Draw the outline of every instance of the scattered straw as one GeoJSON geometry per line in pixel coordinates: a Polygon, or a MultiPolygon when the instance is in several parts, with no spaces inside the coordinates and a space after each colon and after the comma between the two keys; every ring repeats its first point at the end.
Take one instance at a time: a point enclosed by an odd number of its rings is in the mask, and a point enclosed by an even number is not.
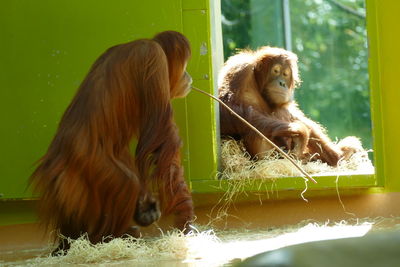
{"type": "Polygon", "coordinates": [[[55,256],[40,257],[27,262],[26,266],[48,266],[70,264],[114,264],[128,261],[130,266],[153,266],[152,262],[160,262],[191,260],[197,259],[202,256],[199,246],[210,246],[219,242],[213,231],[206,231],[200,232],[195,230],[186,235],[176,230],[165,234],[157,238],[137,239],[129,236],[113,239],[108,242],[103,242],[96,244],[91,244],[85,235],[76,240],[68,240],[71,246],[68,252],[55,256]]]}
{"type": "Polygon", "coordinates": [[[66,266],[70,265],[89,266],[220,266],[234,260],[241,260],[261,252],[268,251],[291,245],[318,240],[322,240],[356,236],[361,236],[370,231],[393,230],[400,230],[399,217],[387,218],[379,217],[375,218],[352,219],[335,222],[319,222],[308,220],[295,225],[290,225],[274,228],[246,229],[233,229],[222,231],[204,230],[200,231],[195,229],[188,235],[184,235],[177,231],[169,232],[157,238],[136,239],[132,238],[117,238],[108,242],[94,245],[89,243],[85,236],[75,241],[71,241],[71,248],[66,255],[41,257],[17,262],[6,262],[7,266],[66,266]]]}
{"type": "MultiPolygon", "coordinates": [[[[246,150],[242,141],[235,140],[231,138],[223,138],[221,141],[221,156],[222,170],[218,175],[220,180],[227,181],[228,185],[223,195],[210,212],[210,225],[216,222],[227,221],[229,214],[228,209],[234,204],[237,197],[242,194],[248,194],[245,188],[254,188],[254,185],[258,185],[258,191],[262,191],[269,198],[272,193],[278,194],[275,181],[280,178],[285,177],[298,177],[302,175],[290,162],[282,158],[280,154],[273,150],[262,159],[257,160],[252,160],[250,155],[246,150]]],[[[320,161],[312,161],[304,163],[298,160],[297,164],[301,166],[306,172],[313,175],[314,177],[323,175],[336,176],[336,189],[340,203],[347,214],[347,212],[339,195],[338,180],[341,174],[370,174],[374,172],[374,168],[368,156],[368,151],[363,149],[360,140],[352,138],[342,140],[339,144],[346,144],[349,140],[353,143],[359,142],[358,147],[358,152],[354,153],[348,160],[340,160],[337,166],[333,167],[320,161]]],[[[304,188],[300,194],[301,198],[305,201],[308,202],[304,195],[308,189],[308,181],[306,178],[304,188]]],[[[262,201],[260,195],[260,202],[262,201]]]]}
{"type": "MultiPolygon", "coordinates": [[[[291,163],[284,159],[277,153],[272,151],[264,158],[256,161],[252,160],[250,155],[246,151],[242,142],[227,138],[221,139],[221,149],[222,171],[220,174],[220,179],[230,179],[234,180],[247,179],[273,179],[281,177],[290,177],[301,176],[301,174],[291,163]]],[[[339,173],[373,173],[374,168],[368,157],[368,151],[362,150],[354,154],[347,160],[343,160],[339,162],[338,166],[334,167],[320,161],[312,161],[304,164],[297,159],[297,163],[307,172],[314,175],[336,175],[339,173]]]]}

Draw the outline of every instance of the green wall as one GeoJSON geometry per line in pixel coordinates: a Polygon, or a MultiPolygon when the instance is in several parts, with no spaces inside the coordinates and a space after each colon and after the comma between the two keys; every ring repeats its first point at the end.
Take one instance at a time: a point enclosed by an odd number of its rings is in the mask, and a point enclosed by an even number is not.
{"type": "MultiPolygon", "coordinates": [[[[211,45],[210,38],[210,17],[208,1],[171,0],[145,1],[120,0],[110,1],[89,0],[81,1],[75,0],[41,1],[17,0],[3,2],[0,11],[0,128],[0,199],[24,199],[32,197],[31,192],[26,190],[27,180],[33,170],[34,164],[45,152],[49,143],[55,132],[59,119],[94,60],[106,49],[113,45],[135,39],[152,37],[155,33],[165,30],[175,30],[185,33],[192,43],[193,56],[188,68],[194,79],[194,85],[208,91],[212,91],[211,45]]],[[[206,98],[193,92],[185,100],[174,100],[175,115],[184,141],[183,158],[187,177],[210,177],[216,170],[217,162],[215,150],[216,139],[214,105],[206,98]]]]}
{"type": "MultiPolygon", "coordinates": [[[[62,114],[93,61],[109,46],[134,39],[152,36],[159,31],[170,29],[183,32],[192,42],[193,56],[188,68],[194,79],[194,85],[209,92],[215,91],[214,79],[218,66],[217,62],[222,56],[222,51],[218,48],[221,37],[215,23],[218,19],[219,1],[208,0],[132,1],[125,0],[105,1],[78,1],[74,0],[44,1],[13,0],[3,2],[0,12],[0,123],[0,224],[33,221],[31,202],[3,200],[32,198],[31,192],[26,191],[26,182],[33,169],[34,163],[46,150],[62,114]]],[[[400,11],[400,2],[395,0],[367,0],[367,16],[370,51],[370,72],[375,161],[377,169],[377,177],[357,178],[345,182],[344,186],[373,186],[372,193],[400,192],[399,161],[400,140],[398,136],[400,112],[398,105],[400,94],[398,83],[400,55],[400,29],[397,25],[400,11]]],[[[215,113],[216,107],[213,101],[193,91],[186,99],[174,101],[176,117],[184,143],[183,154],[186,175],[194,192],[205,192],[218,191],[219,181],[210,181],[216,173],[218,164],[218,130],[215,113]]],[[[304,186],[300,177],[298,180],[282,180],[278,189],[297,188],[292,194],[298,196],[297,186],[300,191],[304,186]]],[[[335,189],[335,177],[330,177],[327,182],[321,181],[316,189],[335,189]]],[[[256,183],[250,190],[258,187],[256,183]]]]}
{"type": "Polygon", "coordinates": [[[400,59],[400,29],[399,25],[400,1],[394,0],[367,0],[368,7],[370,12],[368,14],[371,18],[369,28],[370,60],[370,73],[372,85],[372,111],[374,122],[373,129],[375,145],[374,149],[378,153],[377,158],[379,162],[378,178],[385,192],[400,192],[400,177],[399,173],[400,161],[400,140],[399,136],[400,128],[400,111],[399,102],[400,98],[399,73],[400,69],[399,65],[400,59]]]}

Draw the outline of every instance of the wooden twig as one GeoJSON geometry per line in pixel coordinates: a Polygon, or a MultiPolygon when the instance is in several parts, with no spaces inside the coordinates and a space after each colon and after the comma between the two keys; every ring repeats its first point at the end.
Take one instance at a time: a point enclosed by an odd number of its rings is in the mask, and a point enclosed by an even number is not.
{"type": "Polygon", "coordinates": [[[192,86],[193,89],[210,97],[217,101],[227,109],[235,116],[243,122],[254,131],[271,145],[284,157],[288,160],[306,177],[312,181],[312,182],[316,183],[318,182],[314,179],[302,168],[286,153],[269,139],[256,128],[247,121],[233,110],[227,105],[219,99],[216,97],[202,90],[192,86]]]}

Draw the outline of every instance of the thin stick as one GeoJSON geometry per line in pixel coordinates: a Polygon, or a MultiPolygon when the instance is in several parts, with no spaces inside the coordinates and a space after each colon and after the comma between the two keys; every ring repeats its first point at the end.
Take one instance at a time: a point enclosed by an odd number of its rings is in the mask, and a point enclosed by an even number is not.
{"type": "Polygon", "coordinates": [[[302,168],[286,153],[276,145],[269,139],[256,128],[248,122],[242,117],[233,110],[227,105],[219,99],[216,97],[202,90],[192,86],[193,89],[210,97],[217,101],[227,109],[235,116],[243,122],[253,130],[271,145],[288,160],[306,177],[312,181],[312,182],[316,183],[318,182],[314,179],[302,168]]]}

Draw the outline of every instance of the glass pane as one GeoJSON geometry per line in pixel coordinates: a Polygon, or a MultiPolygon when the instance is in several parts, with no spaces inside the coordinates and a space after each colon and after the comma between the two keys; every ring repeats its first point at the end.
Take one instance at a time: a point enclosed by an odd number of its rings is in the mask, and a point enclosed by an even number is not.
{"type": "Polygon", "coordinates": [[[329,135],[333,138],[342,138],[348,135],[354,135],[360,137],[365,147],[372,148],[369,92],[367,39],[365,13],[365,0],[324,0],[308,0],[306,1],[290,1],[293,49],[299,56],[299,64],[303,82],[301,87],[297,92],[296,98],[305,113],[326,127],[329,131],[329,135]]]}
{"type": "Polygon", "coordinates": [[[267,45],[285,47],[284,32],[283,6],[285,2],[289,4],[290,11],[292,50],[299,56],[299,65],[302,81],[301,87],[297,89],[296,99],[300,106],[307,116],[320,123],[328,130],[328,134],[333,140],[343,138],[347,136],[356,136],[361,138],[364,148],[371,149],[372,145],[369,94],[368,65],[368,55],[365,10],[365,0],[292,0],[288,1],[278,0],[222,0],[222,23],[225,59],[235,53],[235,49],[249,47],[255,49],[260,46],[267,45]]]}

